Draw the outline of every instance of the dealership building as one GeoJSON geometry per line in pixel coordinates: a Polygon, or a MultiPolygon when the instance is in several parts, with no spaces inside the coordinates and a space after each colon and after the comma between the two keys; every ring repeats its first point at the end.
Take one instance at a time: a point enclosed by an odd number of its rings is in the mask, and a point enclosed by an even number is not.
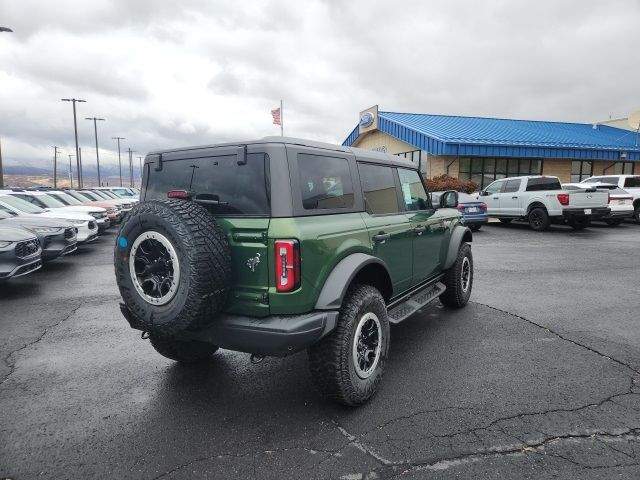
{"type": "Polygon", "coordinates": [[[360,121],[342,145],[381,151],[410,158],[419,163],[427,178],[445,174],[464,180],[471,180],[484,187],[495,179],[523,175],[543,175],[558,176],[562,182],[577,182],[592,175],[611,174],[640,174],[640,144],[638,131],[614,126],[607,121],[590,124],[405,113],[380,111],[376,105],[360,113],[360,121]]]}

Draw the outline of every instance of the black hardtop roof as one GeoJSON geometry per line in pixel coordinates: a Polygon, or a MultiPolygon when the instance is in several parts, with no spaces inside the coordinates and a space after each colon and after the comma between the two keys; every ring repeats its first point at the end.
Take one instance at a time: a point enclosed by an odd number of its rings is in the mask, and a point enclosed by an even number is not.
{"type": "Polygon", "coordinates": [[[154,155],[181,152],[218,147],[247,145],[270,144],[277,143],[282,144],[303,146],[353,154],[358,160],[404,167],[412,169],[418,169],[417,165],[411,161],[401,157],[381,152],[353,147],[349,147],[328,143],[291,137],[275,136],[268,136],[263,138],[249,141],[228,142],[215,144],[186,147],[172,149],[154,150],[147,155],[154,155]]]}

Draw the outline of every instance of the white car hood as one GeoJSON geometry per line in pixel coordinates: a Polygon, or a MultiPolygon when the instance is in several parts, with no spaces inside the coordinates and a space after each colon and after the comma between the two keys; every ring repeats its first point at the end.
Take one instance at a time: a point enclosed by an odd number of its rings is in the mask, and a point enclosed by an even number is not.
{"type": "Polygon", "coordinates": [[[71,205],[63,208],[55,209],[57,208],[51,208],[52,211],[61,210],[67,211],[71,211],[83,213],[88,213],[92,212],[97,213],[105,213],[106,209],[102,207],[94,206],[71,205]]]}
{"type": "Polygon", "coordinates": [[[68,212],[61,208],[62,209],[51,209],[41,213],[37,215],[45,216],[51,218],[55,218],[67,220],[75,220],[94,221],[95,219],[90,215],[79,212],[68,211],[68,212]]]}

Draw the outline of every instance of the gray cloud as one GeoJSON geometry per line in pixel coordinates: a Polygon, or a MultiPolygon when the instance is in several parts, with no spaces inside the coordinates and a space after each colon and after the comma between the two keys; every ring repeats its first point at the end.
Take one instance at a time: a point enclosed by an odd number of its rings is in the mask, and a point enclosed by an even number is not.
{"type": "MultiPolygon", "coordinates": [[[[269,110],[285,99],[285,133],[340,143],[357,122],[357,112],[377,102],[383,110],[591,122],[640,108],[637,90],[640,4],[633,0],[622,0],[613,6],[604,2],[571,0],[530,2],[506,0],[408,1],[402,2],[321,0],[302,2],[248,0],[243,2],[193,0],[170,2],[151,0],[117,0],[40,2],[25,0],[0,3],[0,21],[15,30],[15,34],[0,34],[0,135],[8,164],[50,162],[50,145],[58,144],[72,152],[71,107],[58,99],[69,96],[83,97],[89,102],[79,106],[79,117],[98,115],[108,119],[98,127],[105,163],[117,160],[112,135],[128,137],[124,144],[142,153],[157,148],[257,137],[280,132],[271,123],[269,110]]],[[[90,123],[80,119],[80,142],[89,152],[93,145],[93,132],[90,123]]]]}

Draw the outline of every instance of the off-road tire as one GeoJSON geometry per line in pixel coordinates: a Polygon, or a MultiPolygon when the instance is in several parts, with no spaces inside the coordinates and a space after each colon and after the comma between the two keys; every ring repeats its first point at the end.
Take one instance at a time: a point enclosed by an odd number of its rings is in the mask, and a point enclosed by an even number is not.
{"type": "Polygon", "coordinates": [[[547,230],[550,224],[550,218],[545,208],[537,207],[532,209],[529,213],[528,217],[528,221],[531,228],[535,231],[543,231],[547,230]]]}
{"type": "Polygon", "coordinates": [[[476,232],[480,230],[481,229],[481,225],[471,225],[469,227],[472,232],[476,232]]]}
{"type": "Polygon", "coordinates": [[[368,285],[352,285],[345,296],[339,315],[336,328],[327,336],[307,350],[313,382],[325,397],[348,406],[357,406],[365,403],[375,395],[382,378],[388,353],[390,337],[390,331],[387,311],[384,299],[378,290],[368,285]],[[354,336],[360,319],[369,312],[374,313],[380,322],[382,334],[380,356],[376,367],[368,378],[360,378],[356,372],[353,355],[354,336]]]}
{"type": "Polygon", "coordinates": [[[119,231],[115,245],[114,260],[117,285],[124,302],[139,325],[156,337],[170,337],[184,330],[196,330],[206,325],[216,313],[223,309],[226,303],[231,282],[231,253],[225,234],[207,210],[199,204],[183,200],[155,200],[137,204],[130,212],[119,231]],[[156,232],[165,236],[175,250],[180,268],[180,276],[174,296],[165,305],[154,305],[145,300],[135,288],[130,272],[129,258],[132,246],[138,237],[149,232],[156,232]]]}
{"type": "Polygon", "coordinates": [[[505,224],[509,224],[511,223],[513,219],[509,218],[499,218],[500,223],[505,224]]]}
{"type": "Polygon", "coordinates": [[[171,337],[165,337],[152,335],[150,338],[150,343],[156,351],[165,357],[181,363],[196,363],[208,359],[218,350],[217,346],[205,342],[185,340],[181,340],[171,337]]]}
{"type": "Polygon", "coordinates": [[[618,226],[623,223],[623,219],[618,218],[616,219],[606,219],[605,222],[608,226],[618,226]]]}
{"type": "Polygon", "coordinates": [[[572,217],[568,222],[569,225],[575,230],[582,230],[590,226],[591,224],[591,220],[590,218],[580,217],[572,217]]]}
{"type": "Polygon", "coordinates": [[[443,305],[453,308],[462,308],[467,304],[471,294],[473,283],[473,258],[471,248],[468,243],[463,243],[459,249],[455,263],[446,271],[442,281],[446,288],[439,298],[443,305]],[[464,265],[468,262],[469,269],[469,276],[467,288],[465,290],[462,276],[464,265]]]}

